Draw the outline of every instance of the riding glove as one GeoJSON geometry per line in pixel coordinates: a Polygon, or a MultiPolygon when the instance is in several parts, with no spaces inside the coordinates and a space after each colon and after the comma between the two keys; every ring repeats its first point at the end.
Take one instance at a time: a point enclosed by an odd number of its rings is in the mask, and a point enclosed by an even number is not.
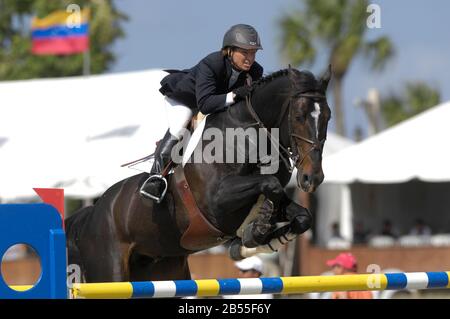
{"type": "Polygon", "coordinates": [[[241,100],[245,99],[245,97],[251,93],[252,89],[252,87],[247,85],[243,85],[245,86],[242,86],[233,90],[234,96],[234,101],[237,102],[241,100]]]}

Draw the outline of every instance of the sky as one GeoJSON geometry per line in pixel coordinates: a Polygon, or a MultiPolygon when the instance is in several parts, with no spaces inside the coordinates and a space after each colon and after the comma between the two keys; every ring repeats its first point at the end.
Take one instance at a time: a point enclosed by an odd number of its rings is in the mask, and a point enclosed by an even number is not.
{"type": "MultiPolygon", "coordinates": [[[[256,59],[268,73],[287,67],[288,61],[281,60],[280,47],[280,29],[277,22],[284,15],[301,8],[301,0],[274,0],[270,1],[250,0],[232,0],[222,1],[200,0],[181,1],[171,0],[115,0],[117,7],[129,16],[129,21],[123,24],[126,37],[117,41],[113,46],[113,50],[117,57],[116,63],[109,72],[113,73],[158,68],[184,69],[192,67],[209,53],[220,49],[224,33],[231,25],[239,23],[251,24],[258,30],[264,50],[258,52],[256,59]]],[[[368,121],[364,111],[354,103],[356,99],[365,99],[370,88],[377,88],[383,96],[393,93],[400,93],[406,82],[423,81],[440,90],[442,102],[450,100],[450,1],[446,0],[379,0],[371,2],[381,7],[381,29],[368,29],[366,33],[367,39],[372,39],[382,36],[388,36],[394,44],[396,53],[383,72],[373,72],[366,58],[359,56],[353,61],[344,82],[344,108],[347,137],[353,138],[355,129],[359,126],[363,131],[363,135],[367,136],[368,121]]],[[[326,61],[323,54],[314,65],[298,67],[308,69],[319,75],[326,67],[326,61]]],[[[333,110],[332,94],[329,88],[328,101],[333,110]]],[[[330,124],[330,130],[334,131],[334,120],[330,124]]]]}

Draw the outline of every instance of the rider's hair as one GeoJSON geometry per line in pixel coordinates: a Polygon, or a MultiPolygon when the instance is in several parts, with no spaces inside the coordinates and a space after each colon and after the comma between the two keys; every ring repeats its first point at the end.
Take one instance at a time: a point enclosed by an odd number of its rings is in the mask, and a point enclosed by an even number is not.
{"type": "Polygon", "coordinates": [[[231,53],[233,49],[232,47],[228,46],[223,48],[222,49],[221,51],[223,56],[226,57],[231,57],[231,53]]]}

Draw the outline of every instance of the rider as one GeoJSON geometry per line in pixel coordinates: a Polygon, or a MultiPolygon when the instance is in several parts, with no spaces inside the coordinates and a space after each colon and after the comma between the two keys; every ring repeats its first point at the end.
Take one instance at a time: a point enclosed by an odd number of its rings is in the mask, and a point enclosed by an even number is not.
{"type": "Polygon", "coordinates": [[[213,52],[201,60],[197,65],[190,69],[180,71],[168,70],[169,75],[165,76],[161,82],[160,92],[165,96],[169,127],[167,132],[156,148],[154,162],[150,172],[150,176],[141,188],[141,194],[154,200],[158,203],[162,200],[167,189],[167,181],[161,174],[170,161],[172,149],[182,137],[182,132],[191,119],[196,109],[206,115],[212,113],[224,111],[233,104],[243,99],[250,93],[252,80],[257,80],[262,77],[263,69],[255,60],[255,56],[258,49],[262,49],[258,33],[252,26],[244,24],[238,24],[231,27],[225,34],[221,51],[213,52]]]}

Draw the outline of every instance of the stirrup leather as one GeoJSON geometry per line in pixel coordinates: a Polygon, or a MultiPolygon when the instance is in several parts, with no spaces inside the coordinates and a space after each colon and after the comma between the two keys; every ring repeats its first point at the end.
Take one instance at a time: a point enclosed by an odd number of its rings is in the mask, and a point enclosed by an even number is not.
{"type": "Polygon", "coordinates": [[[146,180],[142,185],[140,189],[140,193],[145,196],[156,201],[158,204],[162,201],[165,195],[168,188],[168,184],[166,178],[161,175],[151,175],[150,177],[146,179],[146,180]],[[146,192],[144,189],[144,188],[149,181],[153,179],[159,179],[163,181],[165,186],[163,191],[161,195],[159,198],[146,192]]]}

